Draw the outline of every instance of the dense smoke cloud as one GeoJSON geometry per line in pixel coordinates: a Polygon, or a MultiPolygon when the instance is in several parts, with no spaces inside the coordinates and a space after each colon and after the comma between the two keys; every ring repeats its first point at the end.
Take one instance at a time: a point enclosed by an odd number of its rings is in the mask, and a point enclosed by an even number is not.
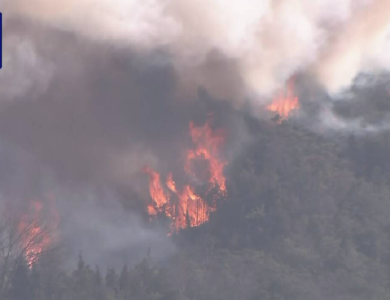
{"type": "Polygon", "coordinates": [[[113,266],[120,268],[124,261],[130,264],[136,263],[145,258],[149,252],[155,262],[158,262],[165,259],[175,252],[175,246],[167,238],[165,229],[147,226],[139,214],[123,210],[123,205],[117,201],[117,197],[106,191],[73,194],[63,191],[60,194],[57,190],[57,194],[61,195],[57,201],[63,214],[61,233],[62,238],[61,243],[66,254],[67,261],[72,264],[79,253],[88,255],[88,261],[97,264],[103,268],[113,266]],[[73,205],[68,205],[70,201],[73,205]]]}
{"type": "MultiPolygon", "coordinates": [[[[209,113],[214,112],[215,127],[231,128],[230,133],[241,129],[235,125],[235,114],[228,102],[215,101],[202,89],[185,101],[177,95],[178,78],[165,54],[153,52],[146,53],[97,44],[93,41],[83,39],[75,34],[43,26],[18,18],[10,18],[5,23],[5,65],[0,75],[0,134],[1,138],[0,149],[0,186],[1,202],[21,202],[20,209],[27,210],[31,201],[42,201],[46,206],[45,197],[49,193],[54,195],[56,206],[61,216],[60,229],[62,242],[72,258],[76,258],[79,251],[93,253],[89,262],[108,264],[112,263],[135,262],[142,258],[150,247],[154,259],[163,259],[173,253],[174,248],[165,231],[149,228],[146,206],[150,199],[148,191],[148,176],[140,171],[146,164],[162,172],[166,170],[175,171],[182,168],[182,159],[190,140],[188,133],[190,119],[197,124],[203,124],[209,113]]],[[[217,55],[209,58],[211,64],[225,66],[223,59],[217,55]]],[[[235,151],[233,146],[229,151],[235,151]]]]}
{"type": "Polygon", "coordinates": [[[390,18],[390,3],[384,0],[370,1],[309,0],[295,1],[172,1],[78,0],[63,1],[35,0],[3,0],[0,7],[4,15],[4,67],[0,73],[0,191],[3,202],[17,199],[27,203],[49,192],[56,195],[58,209],[62,217],[62,239],[71,249],[72,257],[79,251],[94,252],[93,262],[121,260],[124,248],[137,253],[129,259],[139,259],[148,247],[161,249],[157,258],[164,258],[175,249],[160,231],[149,228],[145,217],[146,201],[151,201],[147,189],[148,177],[140,171],[147,164],[163,174],[169,171],[179,175],[183,166],[183,155],[189,144],[188,125],[190,120],[202,126],[210,112],[214,114],[213,126],[224,128],[228,134],[224,155],[228,160],[236,154],[247,137],[243,119],[249,112],[257,117],[264,112],[264,103],[295,74],[297,91],[303,106],[297,114],[312,128],[374,131],[385,127],[390,113],[385,108],[378,117],[378,109],[390,96],[382,90],[372,102],[364,83],[361,90],[351,89],[354,99],[350,101],[342,94],[342,102],[329,96],[352,84],[355,77],[362,71],[373,72],[388,70],[390,63],[387,53],[390,49],[387,35],[390,18]]]}
{"type": "Polygon", "coordinates": [[[369,134],[376,134],[390,129],[390,108],[389,104],[390,98],[390,77],[388,73],[384,73],[373,76],[370,74],[362,74],[357,77],[350,88],[335,95],[330,95],[311,79],[306,76],[298,76],[296,79],[296,92],[299,96],[302,105],[296,115],[295,121],[299,122],[303,126],[323,135],[324,134],[330,137],[340,134],[344,135],[353,134],[357,136],[365,136],[369,134]]]}
{"type": "MultiPolygon", "coordinates": [[[[257,1],[251,0],[226,2],[221,0],[203,1],[150,0],[146,1],[99,0],[63,1],[36,0],[33,5],[27,0],[9,0],[4,3],[5,13],[20,15],[53,27],[71,31],[86,37],[103,42],[111,42],[117,45],[127,46],[144,52],[162,48],[169,53],[176,70],[185,73],[202,65],[212,51],[219,52],[228,59],[236,62],[238,72],[243,81],[246,93],[254,93],[258,95],[268,95],[284,84],[287,79],[295,73],[305,71],[312,72],[320,83],[331,92],[336,92],[350,85],[355,76],[363,70],[389,69],[390,63],[387,54],[389,50],[390,3],[386,0],[336,1],[321,0],[281,1],[257,1]]],[[[202,82],[201,76],[194,76],[195,83],[208,83],[207,79],[202,82]]],[[[215,92],[222,92],[223,88],[214,84],[215,92]]]]}

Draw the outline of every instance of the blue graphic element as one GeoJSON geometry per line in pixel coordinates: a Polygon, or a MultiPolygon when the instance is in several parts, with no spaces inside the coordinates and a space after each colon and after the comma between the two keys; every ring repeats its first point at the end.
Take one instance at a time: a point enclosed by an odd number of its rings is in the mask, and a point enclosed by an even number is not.
{"type": "Polygon", "coordinates": [[[2,67],[2,13],[0,13],[0,70],[2,67]]]}

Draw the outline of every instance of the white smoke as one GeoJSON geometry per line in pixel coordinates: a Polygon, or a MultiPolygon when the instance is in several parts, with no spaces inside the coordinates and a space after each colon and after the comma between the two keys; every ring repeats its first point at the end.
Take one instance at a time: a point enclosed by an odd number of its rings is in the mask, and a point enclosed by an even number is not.
{"type": "Polygon", "coordinates": [[[54,66],[52,65],[38,54],[35,50],[34,43],[27,39],[23,39],[16,35],[12,35],[4,39],[3,68],[0,73],[0,94],[2,103],[17,98],[22,97],[34,88],[36,93],[44,92],[48,86],[53,70],[54,66]]]}
{"type": "MultiPolygon", "coordinates": [[[[340,132],[347,133],[352,133],[355,135],[363,135],[381,132],[382,131],[388,131],[390,128],[390,124],[387,122],[383,122],[379,124],[370,124],[365,120],[361,117],[357,117],[350,119],[343,118],[335,114],[331,108],[324,106],[322,109],[318,118],[319,122],[311,128],[319,132],[324,133],[340,132]]],[[[389,119],[389,116],[386,118],[389,119]]]]}
{"type": "Polygon", "coordinates": [[[268,95],[284,84],[287,79],[297,72],[310,72],[315,76],[320,84],[333,93],[349,86],[357,74],[363,71],[376,71],[390,68],[389,53],[390,0],[384,0],[250,0],[231,1],[221,0],[56,0],[3,0],[4,13],[23,16],[35,21],[42,22],[61,29],[73,31],[83,36],[105,42],[110,42],[146,51],[162,47],[171,53],[176,69],[184,73],[201,65],[211,51],[217,50],[229,59],[236,61],[240,75],[249,93],[260,95],[268,95]]]}

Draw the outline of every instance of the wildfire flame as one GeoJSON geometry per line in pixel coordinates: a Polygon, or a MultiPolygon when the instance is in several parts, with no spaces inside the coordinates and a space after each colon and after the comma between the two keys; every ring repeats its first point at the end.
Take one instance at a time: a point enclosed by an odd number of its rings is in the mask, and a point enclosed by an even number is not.
{"type": "MultiPolygon", "coordinates": [[[[53,244],[52,232],[57,228],[59,221],[59,216],[52,201],[50,211],[50,222],[43,222],[43,216],[47,214],[43,209],[43,203],[39,201],[34,201],[30,203],[30,208],[29,212],[23,215],[18,225],[18,231],[21,238],[22,249],[24,250],[25,259],[30,267],[34,264],[42,253],[50,248],[53,244]]],[[[48,217],[44,218],[48,220],[48,217]]]]}
{"type": "Polygon", "coordinates": [[[218,157],[219,148],[223,144],[224,140],[223,132],[213,132],[208,121],[205,125],[201,127],[197,127],[190,121],[190,135],[195,146],[195,149],[189,149],[187,157],[187,162],[185,168],[187,172],[194,175],[191,169],[191,165],[194,160],[198,158],[203,158],[209,162],[209,166],[210,176],[209,182],[214,188],[218,185],[221,192],[226,193],[226,180],[223,173],[223,170],[227,163],[228,162],[220,161],[218,157]]]}
{"type": "Polygon", "coordinates": [[[165,193],[160,180],[160,175],[149,167],[146,167],[142,170],[149,175],[149,189],[151,197],[154,203],[149,205],[148,206],[148,211],[149,215],[156,215],[159,209],[160,211],[162,207],[169,202],[169,196],[165,193]]]}
{"type": "Polygon", "coordinates": [[[288,119],[292,111],[298,109],[299,107],[299,101],[298,97],[294,95],[294,88],[292,80],[288,85],[287,87],[287,91],[280,92],[278,96],[274,98],[272,103],[266,107],[270,111],[275,112],[278,114],[279,118],[278,122],[279,124],[288,119]]]}
{"type": "Polygon", "coordinates": [[[177,193],[177,190],[175,180],[174,182],[172,173],[169,173],[169,174],[167,178],[166,184],[167,186],[172,192],[177,193]]]}
{"type": "MultiPolygon", "coordinates": [[[[188,226],[195,227],[200,225],[208,221],[210,213],[216,211],[216,201],[212,200],[212,203],[208,203],[203,197],[196,192],[194,186],[189,183],[183,185],[181,189],[177,187],[177,185],[173,178],[173,174],[169,173],[166,178],[165,186],[162,185],[160,174],[148,167],[144,167],[143,172],[149,174],[149,190],[153,203],[148,205],[148,213],[152,217],[159,213],[163,213],[171,219],[171,233],[175,232],[188,226]]],[[[226,197],[226,179],[223,173],[223,169],[228,163],[219,159],[220,148],[224,142],[224,136],[222,131],[213,131],[210,124],[211,118],[203,126],[199,127],[195,126],[193,122],[190,122],[189,129],[190,136],[194,147],[187,152],[184,169],[187,174],[190,178],[197,178],[197,173],[192,169],[198,158],[208,162],[208,167],[209,177],[207,181],[208,188],[204,196],[208,197],[212,189],[217,189],[221,196],[226,197]]]]}

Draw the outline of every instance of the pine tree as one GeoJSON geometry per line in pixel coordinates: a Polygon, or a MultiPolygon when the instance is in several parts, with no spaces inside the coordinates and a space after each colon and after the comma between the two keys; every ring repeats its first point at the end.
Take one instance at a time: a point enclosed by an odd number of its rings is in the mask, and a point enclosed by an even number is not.
{"type": "Polygon", "coordinates": [[[85,265],[85,263],[83,258],[81,254],[80,252],[78,262],[78,267],[77,269],[80,273],[83,269],[84,271],[85,265]]]}
{"type": "Polygon", "coordinates": [[[94,300],[105,300],[106,298],[106,293],[105,286],[104,286],[100,270],[98,266],[96,266],[93,276],[93,288],[94,300]]]}
{"type": "Polygon", "coordinates": [[[90,299],[92,292],[91,271],[88,265],[86,265],[81,255],[79,255],[78,267],[77,269],[73,274],[73,281],[74,285],[73,288],[75,296],[75,299],[85,300],[90,299]]]}
{"type": "Polygon", "coordinates": [[[109,268],[107,271],[107,273],[105,279],[106,286],[110,293],[112,294],[113,293],[116,297],[118,294],[118,277],[114,268],[109,268]]]}
{"type": "Polygon", "coordinates": [[[128,290],[129,282],[129,275],[128,271],[127,264],[125,264],[122,269],[119,280],[119,287],[121,295],[124,300],[127,300],[129,297],[129,288],[128,290]]]}
{"type": "Polygon", "coordinates": [[[102,287],[102,279],[99,266],[96,265],[95,270],[94,283],[95,285],[100,287],[101,285],[102,287]]]}

